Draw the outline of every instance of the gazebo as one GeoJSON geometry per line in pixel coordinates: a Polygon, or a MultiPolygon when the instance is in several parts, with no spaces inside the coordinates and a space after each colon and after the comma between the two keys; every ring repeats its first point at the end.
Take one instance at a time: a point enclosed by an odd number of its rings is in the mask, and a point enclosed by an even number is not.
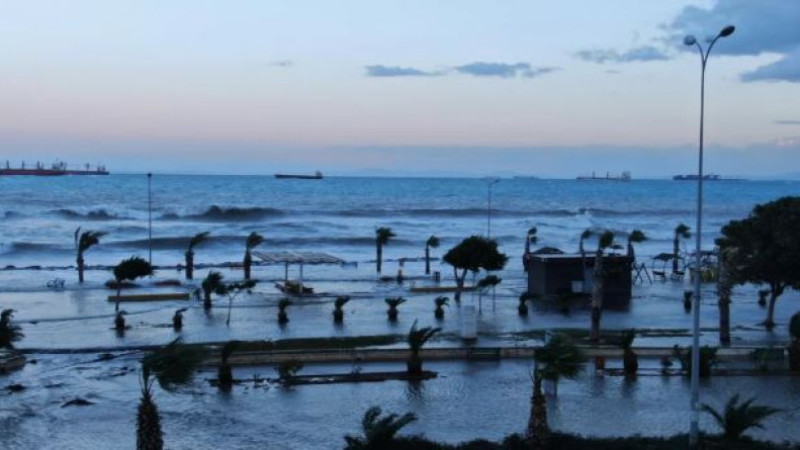
{"type": "Polygon", "coordinates": [[[281,252],[253,252],[254,255],[266,264],[283,264],[285,268],[284,284],[282,289],[285,289],[289,282],[289,265],[299,265],[299,292],[303,294],[303,269],[305,265],[342,265],[346,262],[342,259],[325,253],[315,252],[295,252],[283,251],[281,252]]]}

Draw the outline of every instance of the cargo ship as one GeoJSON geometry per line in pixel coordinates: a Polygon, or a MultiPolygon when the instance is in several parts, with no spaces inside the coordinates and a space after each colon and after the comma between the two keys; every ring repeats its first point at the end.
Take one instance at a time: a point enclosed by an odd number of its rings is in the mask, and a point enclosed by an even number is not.
{"type": "Polygon", "coordinates": [[[69,169],[65,162],[57,162],[48,167],[43,164],[38,162],[34,165],[28,168],[23,161],[20,167],[12,168],[7,160],[5,167],[0,169],[0,176],[53,176],[76,175],[110,175],[104,165],[98,165],[93,168],[87,163],[83,169],[69,169]]]}
{"type": "MultiPolygon", "coordinates": [[[[688,181],[695,181],[699,179],[699,176],[696,174],[683,174],[681,175],[677,175],[673,176],[673,180],[688,181]]],[[[720,175],[714,174],[706,174],[702,176],[704,181],[718,181],[722,179],[720,175]]]]}
{"type": "Polygon", "coordinates": [[[606,172],[605,176],[596,176],[594,171],[590,176],[583,175],[575,178],[578,180],[587,181],[585,180],[594,181],[631,181],[631,175],[629,171],[624,171],[618,176],[612,175],[608,172],[606,172]]]}
{"type": "Polygon", "coordinates": [[[321,179],[324,177],[320,171],[316,171],[314,174],[310,175],[285,174],[274,174],[275,178],[280,179],[321,179]]]}

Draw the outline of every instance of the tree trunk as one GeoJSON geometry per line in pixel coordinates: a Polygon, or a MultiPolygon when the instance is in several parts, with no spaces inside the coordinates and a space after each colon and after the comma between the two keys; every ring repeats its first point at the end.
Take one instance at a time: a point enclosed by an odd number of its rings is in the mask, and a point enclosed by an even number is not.
{"type": "Polygon", "coordinates": [[[191,280],[193,279],[194,252],[190,251],[185,252],[186,274],[186,279],[191,280]]]}
{"type": "Polygon", "coordinates": [[[251,277],[251,273],[252,257],[250,251],[246,251],[243,263],[244,279],[248,281],[251,277]]]}
{"type": "Polygon", "coordinates": [[[728,250],[722,250],[719,256],[718,263],[717,289],[718,293],[719,324],[720,342],[722,346],[730,346],[731,341],[730,330],[730,315],[731,293],[732,288],[729,261],[728,250]]]}
{"type": "Polygon", "coordinates": [[[623,360],[624,366],[624,371],[627,376],[631,377],[635,377],[637,373],[639,365],[638,362],[638,356],[631,348],[626,348],[624,352],[623,360]]]}
{"type": "Polygon", "coordinates": [[[378,243],[376,245],[376,265],[377,273],[381,275],[382,267],[382,244],[378,243]]]}
{"type": "Polygon", "coordinates": [[[673,242],[673,250],[672,271],[673,273],[678,271],[679,269],[678,265],[679,247],[679,239],[677,235],[676,235],[673,242]]]}
{"type": "Polygon", "coordinates": [[[117,294],[115,304],[115,312],[119,312],[119,307],[121,291],[121,280],[116,280],[117,284],[117,294]]]}
{"type": "Polygon", "coordinates": [[[445,315],[443,308],[439,307],[438,306],[435,310],[435,318],[440,321],[444,319],[444,315],[445,315]]]}
{"type": "Polygon", "coordinates": [[[464,270],[461,277],[458,276],[457,270],[454,269],[454,272],[456,284],[456,290],[454,294],[454,302],[460,307],[461,295],[464,285],[466,273],[466,270],[464,270]]]}
{"type": "Polygon", "coordinates": [[[284,311],[279,311],[278,316],[278,323],[282,325],[283,325],[289,322],[288,314],[284,311]]]}
{"type": "Polygon", "coordinates": [[[137,419],[137,442],[136,446],[137,450],[163,450],[163,438],[158,410],[156,405],[153,401],[149,390],[145,390],[139,404],[137,419]]]}
{"type": "Polygon", "coordinates": [[[334,323],[338,324],[343,323],[344,314],[342,309],[334,309],[333,313],[334,323]]]}
{"type": "Polygon", "coordinates": [[[789,360],[789,367],[792,372],[800,372],[800,340],[794,339],[788,348],[789,360]]]}
{"type": "Polygon", "coordinates": [[[407,369],[408,373],[414,375],[418,375],[422,373],[422,360],[417,352],[412,352],[411,356],[407,362],[407,369]]]}
{"type": "Polygon", "coordinates": [[[218,371],[218,378],[219,388],[224,391],[229,391],[233,383],[233,379],[232,370],[231,366],[226,361],[219,366],[218,371]]]}
{"type": "Polygon", "coordinates": [[[429,246],[425,246],[425,274],[428,275],[430,274],[430,251],[429,246]]]}
{"type": "Polygon", "coordinates": [[[602,250],[598,250],[595,258],[592,296],[591,305],[591,325],[590,340],[596,344],[600,338],[600,324],[604,286],[603,259],[603,255],[602,250]]]}
{"type": "Polygon", "coordinates": [[[530,450],[541,450],[545,449],[549,434],[549,428],[547,418],[546,399],[542,392],[541,385],[541,376],[538,374],[534,374],[534,385],[531,403],[531,411],[526,432],[526,437],[530,450]]]}
{"type": "Polygon", "coordinates": [[[773,289],[769,300],[767,318],[765,322],[765,327],[770,331],[775,325],[773,318],[774,318],[774,310],[775,304],[780,293],[773,289]]]}
{"type": "Polygon", "coordinates": [[[390,307],[387,311],[388,320],[391,321],[396,321],[398,316],[398,310],[394,307],[390,307]]]}
{"type": "Polygon", "coordinates": [[[205,291],[204,289],[204,299],[203,303],[204,309],[209,310],[212,306],[212,301],[211,296],[212,292],[210,291],[205,291]]]}
{"type": "Polygon", "coordinates": [[[77,260],[77,267],[79,279],[79,283],[84,283],[84,264],[85,264],[84,260],[82,253],[78,255],[77,260]]]}

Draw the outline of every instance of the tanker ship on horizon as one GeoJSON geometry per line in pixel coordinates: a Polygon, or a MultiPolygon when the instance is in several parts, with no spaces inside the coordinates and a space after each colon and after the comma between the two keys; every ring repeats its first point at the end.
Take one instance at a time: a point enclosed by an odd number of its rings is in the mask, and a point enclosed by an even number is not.
{"type": "Polygon", "coordinates": [[[98,165],[92,168],[88,163],[84,165],[84,169],[69,169],[66,163],[62,162],[53,163],[49,168],[45,167],[43,163],[37,162],[33,167],[26,167],[25,162],[22,162],[20,167],[12,168],[7,160],[4,168],[0,168],[0,176],[51,176],[74,175],[108,175],[109,173],[104,165],[98,165]]]}

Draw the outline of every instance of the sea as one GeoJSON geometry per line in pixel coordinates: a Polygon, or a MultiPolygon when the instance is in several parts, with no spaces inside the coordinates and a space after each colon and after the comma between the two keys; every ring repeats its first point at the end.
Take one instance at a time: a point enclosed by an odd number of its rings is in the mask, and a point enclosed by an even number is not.
{"type": "MultiPolygon", "coordinates": [[[[680,222],[696,228],[696,182],[667,180],[593,181],[505,178],[494,184],[489,179],[331,177],[320,180],[278,179],[268,176],[153,175],[149,190],[146,174],[113,174],[108,176],[0,177],[0,309],[11,308],[26,337],[17,345],[30,357],[25,369],[0,375],[0,449],[41,449],[134,448],[137,403],[140,396],[139,346],[161,345],[178,337],[188,343],[341,336],[402,335],[414,325],[443,328],[430,346],[460,346],[461,308],[451,303],[442,322],[433,320],[433,294],[411,293],[410,284],[432,282],[423,273],[424,244],[432,234],[440,238],[441,246],[433,250],[433,270],[442,272],[442,284],[452,284],[452,269],[439,259],[447,250],[469,235],[490,235],[509,258],[496,294],[466,294],[463,303],[478,305],[479,346],[535,345],[542,342],[526,336],[533,330],[588,328],[590,312],[585,304],[574,304],[566,311],[547,302],[533,302],[529,316],[518,316],[516,299],[527,287],[521,259],[528,229],[537,227],[538,245],[575,252],[583,230],[612,230],[623,246],[628,232],[639,228],[650,238],[637,246],[637,257],[645,262],[658,253],[672,251],[673,230],[680,222]],[[240,269],[225,266],[242,261],[246,236],[255,230],[266,238],[259,251],[324,252],[347,261],[345,266],[306,267],[303,276],[319,295],[293,299],[288,326],[276,323],[276,304],[283,295],[271,283],[285,277],[284,267],[257,266],[253,273],[260,281],[252,293],[232,300],[217,296],[213,310],[204,311],[199,301],[124,303],[129,327],[122,336],[112,329],[115,310],[102,283],[110,278],[109,267],[132,255],[151,258],[158,271],[151,280],[139,280],[143,292],[171,290],[152,286],[157,280],[181,279],[183,293],[195,288],[207,271],[218,266],[229,280],[242,276],[240,269]],[[74,236],[77,229],[107,232],[86,254],[87,280],[82,287],[76,282],[74,236]],[[197,279],[188,282],[178,270],[191,235],[210,231],[210,239],[196,248],[197,279]],[[384,249],[384,281],[375,274],[375,228],[390,227],[396,235],[384,249]],[[332,302],[337,295],[352,295],[341,327],[331,323],[332,302]],[[387,322],[384,297],[405,296],[398,323],[387,322]],[[170,320],[177,309],[186,309],[183,330],[174,331],[170,320]],[[397,283],[390,278],[402,269],[409,282],[397,283]],[[45,286],[58,277],[65,282],[63,289],[45,286]],[[87,406],[68,406],[78,398],[87,406]]],[[[236,367],[236,377],[243,381],[228,395],[207,383],[216,375],[213,367],[202,368],[190,385],[170,392],[158,389],[156,395],[168,449],[218,448],[342,449],[345,434],[359,434],[363,412],[377,404],[389,413],[414,412],[420,418],[402,431],[452,443],[481,438],[498,440],[525,429],[529,412],[532,362],[523,358],[497,361],[426,361],[425,368],[439,372],[438,378],[421,384],[399,381],[288,387],[262,381],[274,375],[272,366],[236,367]]],[[[598,377],[589,369],[577,380],[560,382],[558,397],[548,399],[548,417],[554,430],[597,436],[672,435],[688,429],[689,386],[687,377],[640,376],[636,382],[613,376],[598,377]]],[[[603,311],[604,330],[637,329],[636,347],[689,345],[691,321],[680,300],[690,281],[637,282],[629,309],[603,311]]],[[[760,439],[800,441],[795,404],[800,385],[793,377],[724,376],[702,382],[702,402],[721,407],[733,394],[757,393],[759,402],[785,410],[752,435],[760,439]]],[[[746,217],[757,204],[800,193],[800,181],[729,181],[707,182],[703,206],[703,245],[710,250],[724,223],[746,217]]],[[[765,317],[754,286],[736,287],[731,312],[734,346],[786,345],[788,319],[795,311],[800,292],[786,292],[776,307],[777,328],[768,334],[758,323],[765,317]]],[[[704,284],[701,343],[716,346],[718,316],[713,283],[704,284]]],[[[346,364],[307,364],[302,373],[348,373],[357,367],[346,364]]],[[[364,371],[402,370],[405,365],[390,362],[364,364],[364,371]]],[[[658,359],[642,359],[642,367],[650,376],[660,370],[658,359]]],[[[703,431],[718,431],[708,415],[700,417],[703,431]]],[[[680,248],[689,253],[695,241],[683,240],[680,248]]],[[[298,278],[298,267],[291,267],[287,276],[298,278]]]]}
{"type": "MultiPolygon", "coordinates": [[[[388,226],[396,235],[383,251],[387,261],[422,258],[426,239],[433,234],[441,239],[441,247],[433,252],[436,257],[469,235],[490,235],[511,258],[511,268],[520,265],[527,229],[538,228],[538,245],[555,247],[568,252],[576,251],[582,230],[613,230],[619,243],[625,244],[626,234],[635,229],[643,230],[649,239],[636,252],[642,256],[671,251],[674,228],[681,222],[696,228],[696,182],[667,180],[591,181],[508,178],[490,186],[490,180],[475,178],[381,178],[331,177],[320,180],[276,179],[270,176],[153,175],[149,189],[147,175],[0,177],[0,267],[65,267],[75,263],[75,229],[107,232],[99,245],[86,252],[87,265],[110,265],[132,255],[150,257],[156,266],[175,266],[181,263],[190,237],[198,232],[210,231],[210,239],[197,248],[197,262],[211,264],[241,261],[246,236],[255,230],[266,238],[261,251],[325,252],[361,266],[375,261],[375,228],[388,226]]],[[[755,205],[800,192],[800,181],[730,181],[706,182],[703,209],[703,245],[710,248],[725,222],[746,217],[755,205]]],[[[694,248],[692,240],[682,242],[682,248],[694,248]]]]}

